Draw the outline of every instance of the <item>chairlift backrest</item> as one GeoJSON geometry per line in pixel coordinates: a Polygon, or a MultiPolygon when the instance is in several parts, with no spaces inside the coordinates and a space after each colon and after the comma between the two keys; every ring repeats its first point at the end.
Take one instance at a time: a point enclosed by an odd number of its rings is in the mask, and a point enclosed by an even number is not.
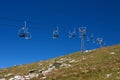
{"type": "Polygon", "coordinates": [[[53,37],[54,38],[58,38],[60,36],[58,34],[54,34],[53,37]]]}
{"type": "Polygon", "coordinates": [[[76,35],[75,28],[71,33],[69,30],[69,37],[72,38],[76,37],[76,35]]]}
{"type": "Polygon", "coordinates": [[[97,42],[100,44],[103,44],[103,38],[97,38],[97,42]]]}
{"type": "Polygon", "coordinates": [[[20,33],[19,36],[20,37],[25,37],[25,34],[24,33],[20,33]]]}
{"type": "Polygon", "coordinates": [[[27,32],[25,36],[25,39],[31,39],[32,37],[30,32],[27,32]]]}
{"type": "Polygon", "coordinates": [[[69,37],[72,38],[76,37],[76,34],[72,32],[70,34],[69,32],[69,37]]]}

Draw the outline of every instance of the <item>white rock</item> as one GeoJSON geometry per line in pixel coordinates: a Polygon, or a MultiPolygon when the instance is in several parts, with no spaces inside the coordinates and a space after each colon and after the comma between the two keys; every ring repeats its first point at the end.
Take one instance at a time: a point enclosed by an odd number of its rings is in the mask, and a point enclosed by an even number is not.
{"type": "Polygon", "coordinates": [[[28,75],[30,79],[32,78],[36,78],[40,75],[36,73],[33,74],[30,74],[28,75]]]}
{"type": "Polygon", "coordinates": [[[25,80],[30,80],[30,78],[25,78],[25,80]]]}
{"type": "Polygon", "coordinates": [[[22,76],[16,75],[14,78],[17,80],[24,80],[26,79],[22,76]]]}
{"type": "Polygon", "coordinates": [[[29,75],[26,75],[23,77],[28,78],[29,78],[29,75]]]}
{"type": "Polygon", "coordinates": [[[111,52],[110,54],[115,54],[115,52],[111,52]]]}
{"type": "Polygon", "coordinates": [[[113,75],[111,74],[106,74],[106,78],[111,78],[109,77],[113,75]]]}
{"type": "Polygon", "coordinates": [[[50,68],[47,69],[49,70],[42,71],[43,76],[45,76],[49,73],[54,70],[56,70],[55,66],[54,66],[50,68]]]}
{"type": "Polygon", "coordinates": [[[93,58],[93,56],[90,56],[90,58],[93,58]]]}
{"type": "Polygon", "coordinates": [[[51,70],[47,70],[43,72],[46,74],[50,72],[50,71],[51,70]]]}
{"type": "Polygon", "coordinates": [[[64,61],[56,61],[56,63],[62,63],[64,61]]]}
{"type": "Polygon", "coordinates": [[[15,80],[15,78],[11,78],[8,80],[15,80]]]}
{"type": "Polygon", "coordinates": [[[21,78],[21,76],[17,75],[13,78],[21,78]]]}
{"type": "Polygon", "coordinates": [[[39,70],[38,73],[42,73],[43,70],[39,70]]]}
{"type": "Polygon", "coordinates": [[[87,59],[83,56],[82,59],[83,60],[87,59]]]}
{"type": "Polygon", "coordinates": [[[1,78],[0,80],[7,80],[5,78],[1,78]]]}
{"type": "Polygon", "coordinates": [[[120,74],[120,71],[116,72],[119,74],[120,74]]]}
{"type": "Polygon", "coordinates": [[[86,53],[89,52],[95,51],[97,49],[94,49],[90,50],[85,50],[86,53]]]}
{"type": "Polygon", "coordinates": [[[84,68],[80,67],[78,68],[81,70],[84,68]]]}
{"type": "Polygon", "coordinates": [[[77,61],[73,60],[68,63],[73,63],[77,61]]]}
{"type": "Polygon", "coordinates": [[[43,76],[45,76],[50,72],[47,71],[42,71],[43,76]]]}
{"type": "Polygon", "coordinates": [[[43,66],[43,64],[39,64],[39,66],[43,66]]]}
{"type": "Polygon", "coordinates": [[[89,50],[85,50],[85,52],[89,52],[89,50]]]}
{"type": "Polygon", "coordinates": [[[45,70],[45,68],[42,68],[42,70],[45,70]]]}
{"type": "Polygon", "coordinates": [[[71,61],[73,59],[65,58],[61,58],[59,62],[57,63],[64,63],[68,61],[71,61]]]}
{"type": "Polygon", "coordinates": [[[59,60],[64,60],[66,58],[62,58],[59,60]]]}
{"type": "Polygon", "coordinates": [[[6,75],[5,76],[5,77],[14,76],[12,75],[14,74],[10,73],[6,75]]]}
{"type": "Polygon", "coordinates": [[[50,72],[55,69],[55,66],[52,66],[54,67],[48,68],[48,71],[50,72]]]}
{"type": "Polygon", "coordinates": [[[27,76],[24,76],[26,80],[30,80],[30,79],[29,75],[25,75],[27,76]]]}
{"type": "Polygon", "coordinates": [[[85,69],[81,71],[84,73],[88,73],[90,71],[86,69],[85,69]]]}
{"type": "Polygon", "coordinates": [[[117,80],[120,80],[120,77],[116,77],[117,80]]]}
{"type": "Polygon", "coordinates": [[[62,67],[71,67],[71,65],[69,64],[64,64],[66,63],[63,64],[59,66],[62,67]]]}
{"type": "Polygon", "coordinates": [[[42,79],[46,79],[46,77],[41,77],[43,78],[39,78],[42,79]]]}
{"type": "Polygon", "coordinates": [[[53,64],[50,64],[49,67],[52,67],[53,64]]]}

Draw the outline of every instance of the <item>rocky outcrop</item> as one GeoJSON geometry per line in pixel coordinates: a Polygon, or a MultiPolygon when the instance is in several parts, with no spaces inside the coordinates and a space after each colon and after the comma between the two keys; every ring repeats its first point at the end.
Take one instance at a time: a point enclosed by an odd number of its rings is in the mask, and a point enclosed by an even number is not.
{"type": "Polygon", "coordinates": [[[11,73],[10,73],[6,75],[5,74],[5,78],[1,78],[0,80],[7,80],[6,77],[15,76],[8,79],[11,80],[29,80],[33,78],[38,78],[39,77],[41,79],[46,79],[48,74],[50,74],[50,73],[55,71],[59,69],[60,68],[67,68],[72,66],[69,64],[77,62],[76,60],[68,58],[62,58],[60,59],[55,61],[47,66],[47,69],[43,67],[43,64],[39,64],[38,66],[43,68],[41,70],[33,69],[28,70],[28,75],[20,76],[22,75],[14,75],[11,73]]]}

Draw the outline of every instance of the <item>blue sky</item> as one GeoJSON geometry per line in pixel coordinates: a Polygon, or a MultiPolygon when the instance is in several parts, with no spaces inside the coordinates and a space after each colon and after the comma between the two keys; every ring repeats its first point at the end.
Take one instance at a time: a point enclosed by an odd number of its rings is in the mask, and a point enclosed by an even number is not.
{"type": "MultiPolygon", "coordinates": [[[[59,56],[68,54],[73,52],[80,51],[81,41],[81,40],[78,34],[77,35],[76,39],[72,39],[68,38],[68,31],[73,29],[74,27],[76,30],[80,27],[86,26],[87,28],[87,36],[88,36],[93,33],[95,38],[99,37],[103,37],[104,40],[107,46],[111,45],[118,44],[120,43],[120,37],[119,39],[120,33],[120,23],[119,25],[120,17],[120,0],[18,0],[1,0],[0,3],[0,68],[10,67],[11,66],[19,64],[23,64],[30,63],[42,60],[44,60],[52,58],[59,56]],[[32,39],[28,40],[18,37],[18,31],[24,24],[24,20],[28,21],[27,27],[28,25],[29,29],[29,30],[32,34],[32,39]],[[57,40],[52,39],[52,31],[57,27],[55,26],[59,26],[60,30],[59,29],[60,36],[57,40]]],[[[90,49],[99,48],[99,45],[90,43],[90,42],[85,41],[86,49],[90,49]]]]}

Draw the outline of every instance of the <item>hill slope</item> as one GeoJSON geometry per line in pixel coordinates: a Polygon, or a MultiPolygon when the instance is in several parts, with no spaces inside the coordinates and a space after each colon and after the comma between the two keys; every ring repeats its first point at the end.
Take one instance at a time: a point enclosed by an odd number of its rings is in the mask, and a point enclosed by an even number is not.
{"type": "Polygon", "coordinates": [[[98,49],[84,53],[82,53],[78,52],[63,56],[49,60],[40,62],[38,62],[30,64],[21,65],[8,68],[0,70],[0,80],[120,80],[120,45],[114,45],[116,46],[107,47],[99,49],[98,49]]]}

